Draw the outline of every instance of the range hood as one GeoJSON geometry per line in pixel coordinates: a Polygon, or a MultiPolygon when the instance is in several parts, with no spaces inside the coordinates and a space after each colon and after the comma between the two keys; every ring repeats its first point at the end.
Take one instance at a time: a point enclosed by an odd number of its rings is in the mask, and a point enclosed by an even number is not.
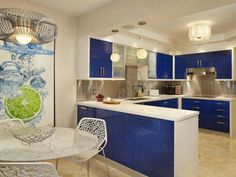
{"type": "Polygon", "coordinates": [[[188,80],[192,80],[193,76],[199,76],[197,77],[205,76],[212,77],[214,80],[216,77],[216,71],[215,67],[208,67],[204,68],[187,68],[187,78],[188,80]]]}

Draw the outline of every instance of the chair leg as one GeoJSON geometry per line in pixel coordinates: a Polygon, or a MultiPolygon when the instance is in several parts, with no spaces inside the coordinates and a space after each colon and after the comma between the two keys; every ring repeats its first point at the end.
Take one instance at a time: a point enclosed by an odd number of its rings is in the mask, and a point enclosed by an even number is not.
{"type": "Polygon", "coordinates": [[[56,159],[56,170],[58,170],[59,160],[60,159],[56,159]]]}
{"type": "Polygon", "coordinates": [[[102,151],[103,156],[105,160],[105,163],[107,172],[107,176],[110,177],[110,175],[108,165],[108,161],[105,155],[104,148],[102,151]]]}
{"type": "Polygon", "coordinates": [[[87,162],[87,177],[89,177],[90,176],[89,171],[90,164],[89,163],[89,159],[87,162]]]}

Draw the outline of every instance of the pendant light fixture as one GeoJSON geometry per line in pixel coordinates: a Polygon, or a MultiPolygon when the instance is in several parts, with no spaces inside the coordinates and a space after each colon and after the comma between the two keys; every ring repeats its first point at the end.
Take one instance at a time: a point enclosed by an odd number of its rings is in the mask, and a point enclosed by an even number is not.
{"type": "MultiPolygon", "coordinates": [[[[141,49],[138,49],[136,54],[138,59],[146,59],[148,54],[147,50],[143,48],[139,48],[141,49]]],[[[141,21],[137,24],[140,25],[142,28],[142,34],[143,32],[143,26],[147,24],[145,23],[147,22],[141,21]]],[[[143,36],[139,38],[141,38],[141,46],[143,46],[143,36]]]]}
{"type": "MultiPolygon", "coordinates": [[[[112,50],[114,50],[110,57],[111,61],[114,62],[118,62],[120,60],[120,56],[116,50],[115,48],[115,44],[114,47],[114,49],[112,50]]],[[[116,29],[115,29],[111,31],[114,33],[114,39],[115,37],[114,41],[115,43],[116,39],[116,34],[120,31],[116,29]]]]}
{"type": "Polygon", "coordinates": [[[211,24],[210,22],[202,21],[198,21],[200,22],[195,22],[188,24],[189,32],[189,37],[190,41],[200,41],[209,40],[211,36],[211,24]]]}
{"type": "Polygon", "coordinates": [[[24,45],[31,43],[34,44],[44,44],[52,41],[56,38],[57,34],[57,27],[55,23],[50,19],[46,16],[40,13],[29,10],[18,8],[0,8],[0,40],[3,40],[8,42],[12,42],[24,45]]]}

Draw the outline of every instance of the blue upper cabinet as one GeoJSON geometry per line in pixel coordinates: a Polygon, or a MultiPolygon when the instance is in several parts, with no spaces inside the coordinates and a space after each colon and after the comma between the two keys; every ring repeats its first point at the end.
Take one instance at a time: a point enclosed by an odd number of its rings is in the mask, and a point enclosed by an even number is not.
{"type": "Polygon", "coordinates": [[[156,58],[156,62],[157,60],[156,65],[157,69],[156,71],[157,79],[173,79],[173,56],[171,55],[161,53],[157,53],[156,58]]]}
{"type": "Polygon", "coordinates": [[[226,50],[222,51],[210,52],[205,53],[206,59],[207,57],[210,63],[210,67],[211,66],[216,68],[216,78],[219,79],[232,79],[232,51],[230,50],[226,50]]]}
{"type": "Polygon", "coordinates": [[[90,77],[101,78],[111,78],[112,76],[112,61],[110,60],[110,56],[112,53],[112,43],[110,42],[100,40],[91,38],[90,41],[90,77]]]}
{"type": "Polygon", "coordinates": [[[216,79],[232,79],[232,51],[230,50],[224,50],[222,51],[218,51],[202,53],[179,55],[175,56],[175,79],[186,79],[186,69],[189,68],[211,67],[216,67],[216,79]]]}
{"type": "Polygon", "coordinates": [[[176,56],[175,57],[175,79],[186,79],[186,72],[188,60],[188,55],[178,55],[176,56]]]}

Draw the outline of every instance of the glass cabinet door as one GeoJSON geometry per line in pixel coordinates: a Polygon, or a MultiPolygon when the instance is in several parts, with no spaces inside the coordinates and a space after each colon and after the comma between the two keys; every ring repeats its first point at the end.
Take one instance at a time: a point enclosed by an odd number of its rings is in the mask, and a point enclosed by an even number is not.
{"type": "Polygon", "coordinates": [[[114,62],[112,63],[113,67],[113,78],[125,78],[125,58],[124,60],[125,56],[124,58],[125,52],[125,47],[124,45],[116,44],[113,43],[113,52],[115,52],[119,54],[120,56],[120,60],[118,62],[114,62]]]}
{"type": "Polygon", "coordinates": [[[151,79],[156,79],[157,77],[156,67],[157,69],[156,64],[157,64],[156,59],[156,53],[154,52],[149,51],[148,64],[148,78],[151,79]]]}

